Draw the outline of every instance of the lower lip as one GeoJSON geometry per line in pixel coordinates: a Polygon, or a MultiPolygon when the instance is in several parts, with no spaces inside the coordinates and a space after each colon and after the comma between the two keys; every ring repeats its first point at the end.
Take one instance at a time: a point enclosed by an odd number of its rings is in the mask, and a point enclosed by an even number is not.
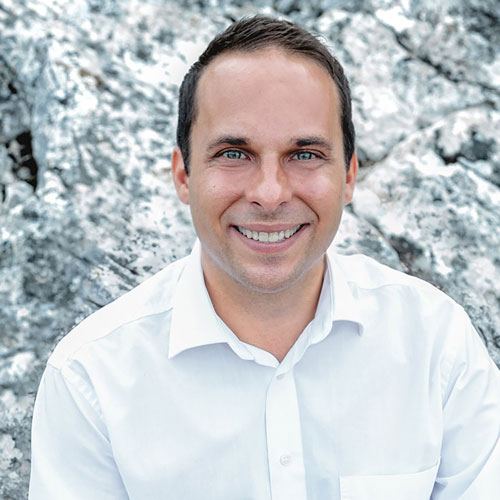
{"type": "Polygon", "coordinates": [[[308,226],[305,225],[290,237],[279,242],[270,243],[266,243],[258,241],[248,238],[238,231],[235,227],[231,227],[232,231],[249,247],[253,250],[262,253],[271,254],[276,253],[280,253],[286,250],[292,246],[301,236],[308,226]]]}

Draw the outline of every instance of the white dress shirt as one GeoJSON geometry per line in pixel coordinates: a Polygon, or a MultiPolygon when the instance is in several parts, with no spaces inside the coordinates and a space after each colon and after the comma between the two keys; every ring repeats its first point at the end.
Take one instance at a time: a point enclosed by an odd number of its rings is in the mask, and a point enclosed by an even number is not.
{"type": "Polygon", "coordinates": [[[270,353],[240,341],[215,313],[204,284],[198,243],[190,256],[171,265],[124,296],[86,319],[60,342],[50,358],[38,392],[33,419],[30,500],[270,500],[492,500],[500,498],[500,374],[462,308],[427,283],[383,266],[364,256],[329,256],[317,314],[280,364],[270,353]]]}

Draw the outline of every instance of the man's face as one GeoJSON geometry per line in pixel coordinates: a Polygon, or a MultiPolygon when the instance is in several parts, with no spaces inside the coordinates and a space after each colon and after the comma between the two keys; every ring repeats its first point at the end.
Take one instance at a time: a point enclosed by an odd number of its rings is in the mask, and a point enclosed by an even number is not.
{"type": "Polygon", "coordinates": [[[265,293],[277,292],[298,285],[308,276],[322,271],[324,254],[338,229],[344,204],[351,201],[357,169],[355,157],[346,176],[344,160],[339,102],[334,82],[328,73],[314,61],[273,48],[248,53],[227,53],[216,58],[205,70],[200,79],[197,91],[197,115],[192,128],[189,177],[185,175],[180,150],[174,150],[172,170],[180,200],[190,205],[194,225],[202,246],[202,262],[206,280],[213,285],[226,283],[265,293]]]}

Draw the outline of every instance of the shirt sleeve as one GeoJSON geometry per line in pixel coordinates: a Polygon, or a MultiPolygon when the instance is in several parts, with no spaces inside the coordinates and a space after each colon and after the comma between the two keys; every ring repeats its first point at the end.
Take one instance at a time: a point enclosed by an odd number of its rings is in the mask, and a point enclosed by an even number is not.
{"type": "Polygon", "coordinates": [[[443,410],[443,437],[440,467],[431,500],[497,500],[500,489],[500,372],[492,360],[479,336],[464,313],[461,319],[461,328],[454,329],[451,340],[455,354],[455,360],[452,365],[445,395],[443,410]]]}
{"type": "Polygon", "coordinates": [[[112,454],[111,446],[98,404],[90,387],[83,381],[77,384],[77,379],[69,381],[60,370],[48,365],[43,375],[35,403],[32,430],[32,456],[29,500],[128,500],[128,496],[112,454]]]}

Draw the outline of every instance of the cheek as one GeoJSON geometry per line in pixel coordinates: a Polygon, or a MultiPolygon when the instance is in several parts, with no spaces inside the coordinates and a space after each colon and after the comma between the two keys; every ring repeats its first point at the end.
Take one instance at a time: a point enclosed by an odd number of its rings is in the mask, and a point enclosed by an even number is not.
{"type": "Polygon", "coordinates": [[[345,182],[340,178],[333,178],[327,175],[313,176],[303,178],[295,184],[296,191],[303,200],[307,200],[311,206],[316,207],[321,211],[334,209],[339,206],[343,205],[345,186],[345,182]]]}
{"type": "Polygon", "coordinates": [[[219,215],[238,198],[240,191],[238,183],[219,172],[214,171],[207,175],[196,179],[196,181],[191,183],[190,188],[190,202],[193,215],[205,219],[219,215]]]}
{"type": "Polygon", "coordinates": [[[205,189],[206,195],[218,200],[228,200],[240,196],[248,182],[247,176],[246,176],[244,171],[234,170],[222,170],[214,169],[206,176],[203,188],[205,189]]]}

